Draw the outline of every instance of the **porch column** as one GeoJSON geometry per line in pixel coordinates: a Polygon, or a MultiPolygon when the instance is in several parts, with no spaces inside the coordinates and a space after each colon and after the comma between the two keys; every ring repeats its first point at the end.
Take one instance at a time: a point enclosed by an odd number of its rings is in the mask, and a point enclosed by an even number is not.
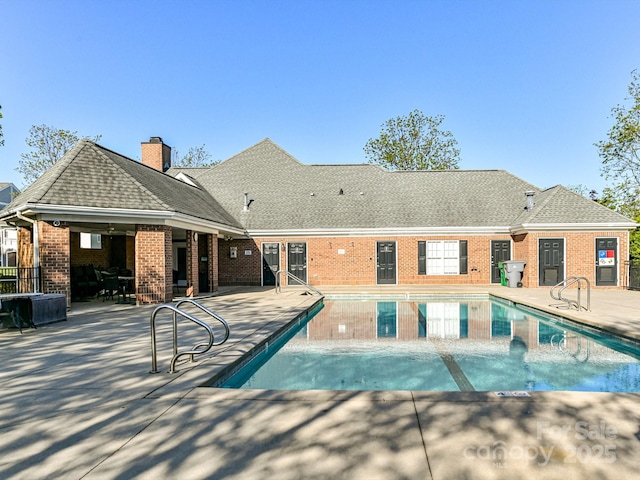
{"type": "MultiPolygon", "coordinates": [[[[17,232],[18,252],[18,257],[17,266],[20,268],[33,268],[34,264],[34,259],[33,255],[34,251],[34,247],[32,233],[32,229],[25,227],[19,227],[17,232]]],[[[17,293],[27,293],[33,291],[33,283],[29,284],[22,280],[17,286],[17,293]]]]}
{"type": "Polygon", "coordinates": [[[186,256],[187,270],[186,274],[187,280],[187,296],[197,296],[199,293],[199,281],[198,272],[199,250],[198,233],[193,231],[187,230],[186,233],[186,256]]]}
{"type": "Polygon", "coordinates": [[[144,304],[166,303],[172,300],[173,269],[172,234],[171,227],[155,225],[137,225],[135,241],[136,291],[137,303],[144,304]]]}
{"type": "Polygon", "coordinates": [[[219,239],[218,239],[217,235],[209,234],[208,251],[208,256],[209,260],[208,267],[209,283],[211,292],[216,292],[219,288],[219,283],[218,264],[219,266],[218,251],[219,247],[218,246],[219,239]]]}
{"type": "Polygon", "coordinates": [[[70,233],[69,226],[65,223],[54,226],[51,222],[39,221],[38,224],[40,261],[43,293],[52,294],[65,294],[68,307],[71,302],[70,261],[71,256],[70,233]]]}

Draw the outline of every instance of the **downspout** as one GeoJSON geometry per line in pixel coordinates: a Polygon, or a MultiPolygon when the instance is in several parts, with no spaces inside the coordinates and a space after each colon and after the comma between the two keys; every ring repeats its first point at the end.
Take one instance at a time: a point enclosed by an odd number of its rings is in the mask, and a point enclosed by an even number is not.
{"type": "MultiPolygon", "coordinates": [[[[15,211],[16,217],[22,220],[32,224],[33,230],[33,242],[34,246],[33,253],[33,263],[34,273],[39,271],[40,267],[39,250],[39,239],[37,221],[29,218],[23,215],[20,211],[15,211]]],[[[39,293],[39,285],[38,281],[39,277],[34,274],[33,278],[34,288],[34,293],[39,293]]]]}

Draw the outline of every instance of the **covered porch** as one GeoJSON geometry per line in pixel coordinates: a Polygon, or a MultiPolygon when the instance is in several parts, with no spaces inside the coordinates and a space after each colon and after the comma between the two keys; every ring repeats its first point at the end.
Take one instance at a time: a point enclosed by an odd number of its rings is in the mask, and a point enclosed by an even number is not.
{"type": "Polygon", "coordinates": [[[68,307],[91,301],[101,301],[106,304],[120,303],[149,304],[169,302],[176,296],[193,296],[218,291],[218,237],[238,232],[224,232],[206,225],[176,225],[168,220],[154,223],[118,222],[113,219],[108,222],[97,222],[50,219],[41,214],[39,220],[18,222],[19,265],[40,270],[40,282],[21,285],[21,292],[56,293],[65,295],[68,307]]]}

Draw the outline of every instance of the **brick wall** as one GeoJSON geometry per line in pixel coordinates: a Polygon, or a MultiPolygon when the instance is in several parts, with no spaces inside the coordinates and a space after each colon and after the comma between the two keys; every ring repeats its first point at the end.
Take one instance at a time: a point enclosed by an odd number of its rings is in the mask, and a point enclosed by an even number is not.
{"type": "MultiPolygon", "coordinates": [[[[34,259],[33,255],[34,251],[33,236],[33,231],[31,227],[20,227],[17,232],[18,252],[18,266],[20,267],[29,268],[34,266],[34,259]]],[[[33,292],[33,282],[27,281],[21,281],[18,287],[18,292],[20,293],[33,292]]]]}
{"type": "Polygon", "coordinates": [[[161,172],[165,171],[165,166],[171,166],[171,147],[163,143],[161,137],[151,137],[150,142],[142,142],[141,145],[142,163],[161,172]]]}
{"type": "Polygon", "coordinates": [[[59,226],[53,226],[50,222],[38,221],[39,237],[40,261],[43,289],[43,293],[49,293],[64,294],[67,299],[67,304],[69,307],[71,300],[70,271],[71,248],[70,243],[70,233],[68,225],[63,223],[59,226]]]}
{"type": "Polygon", "coordinates": [[[197,234],[194,231],[186,230],[186,249],[187,285],[188,283],[187,295],[192,296],[197,296],[199,293],[198,259],[198,241],[194,238],[197,234]]]}
{"type": "Polygon", "coordinates": [[[138,303],[162,303],[171,301],[172,297],[172,232],[171,227],[151,225],[137,225],[135,241],[136,289],[138,303]]]}
{"type": "Polygon", "coordinates": [[[566,233],[560,232],[556,234],[550,233],[531,233],[524,235],[514,236],[514,259],[527,261],[527,265],[523,274],[523,286],[534,288],[539,286],[538,267],[539,240],[545,238],[564,238],[565,260],[564,264],[565,272],[565,278],[572,276],[586,277],[590,282],[592,287],[596,287],[596,266],[597,262],[595,244],[596,238],[604,238],[613,237],[618,238],[618,286],[610,287],[602,286],[597,288],[619,288],[626,285],[627,267],[625,263],[628,258],[629,246],[629,234],[617,232],[576,232],[566,233]]]}
{"type": "Polygon", "coordinates": [[[219,241],[217,235],[208,235],[208,254],[209,262],[208,266],[209,270],[209,279],[210,291],[213,292],[217,291],[219,287],[219,275],[218,268],[219,264],[218,251],[219,241]]]}
{"type": "Polygon", "coordinates": [[[80,234],[77,232],[70,232],[71,264],[72,266],[83,265],[91,265],[105,270],[111,266],[109,257],[110,247],[110,237],[107,235],[102,235],[102,242],[101,249],[84,249],[80,248],[80,234]]]}
{"type": "MultiPolygon", "coordinates": [[[[280,243],[280,269],[287,269],[286,246],[288,242],[303,242],[307,244],[307,272],[309,285],[376,285],[376,273],[377,241],[396,241],[397,263],[397,285],[491,285],[491,240],[512,240],[512,259],[526,261],[523,282],[524,287],[538,287],[537,259],[538,255],[538,241],[543,235],[535,233],[510,237],[503,235],[469,236],[452,237],[448,236],[397,236],[360,238],[336,237],[314,238],[270,238],[224,241],[220,241],[218,257],[220,285],[260,285],[262,272],[261,244],[267,242],[280,243]],[[459,275],[418,275],[418,240],[466,240],[468,253],[468,273],[459,275]],[[231,247],[237,248],[237,258],[230,258],[231,247]]],[[[558,235],[547,234],[543,236],[565,238],[566,264],[566,275],[586,276],[595,287],[595,237],[615,236],[619,238],[620,286],[624,281],[624,260],[628,254],[628,233],[587,232],[558,235]]]]}
{"type": "Polygon", "coordinates": [[[33,258],[33,232],[31,227],[20,227],[17,232],[18,250],[18,265],[21,267],[33,267],[34,263],[33,258]]]}
{"type": "Polygon", "coordinates": [[[261,284],[261,273],[262,265],[261,254],[259,246],[252,240],[245,240],[220,241],[218,244],[219,248],[218,255],[218,266],[219,283],[222,286],[237,285],[245,285],[249,286],[261,284]],[[230,258],[230,247],[236,247],[238,254],[236,259],[230,258]],[[245,255],[245,251],[250,251],[252,255],[245,255]]]}

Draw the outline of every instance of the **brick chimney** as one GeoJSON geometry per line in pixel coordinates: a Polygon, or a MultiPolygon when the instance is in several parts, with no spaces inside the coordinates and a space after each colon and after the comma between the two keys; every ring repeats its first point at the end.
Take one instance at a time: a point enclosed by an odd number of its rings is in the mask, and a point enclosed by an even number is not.
{"type": "Polygon", "coordinates": [[[141,142],[142,158],[142,163],[159,171],[163,172],[171,167],[171,147],[163,143],[162,138],[160,137],[150,137],[149,142],[141,142]]]}

